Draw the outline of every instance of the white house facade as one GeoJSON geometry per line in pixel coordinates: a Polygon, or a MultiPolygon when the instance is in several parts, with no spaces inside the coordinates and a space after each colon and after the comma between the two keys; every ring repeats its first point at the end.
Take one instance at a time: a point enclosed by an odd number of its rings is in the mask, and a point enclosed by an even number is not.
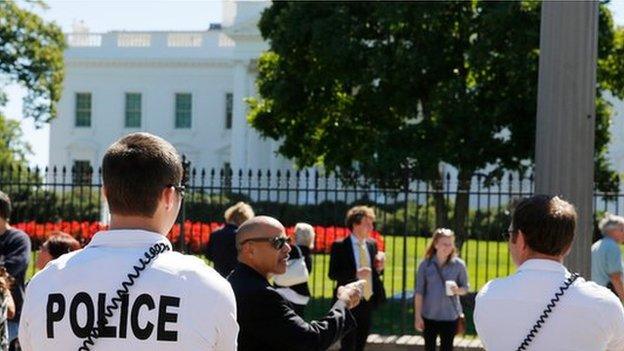
{"type": "Polygon", "coordinates": [[[200,32],[112,32],[96,34],[85,31],[67,34],[68,48],[65,53],[66,76],[58,116],[51,124],[49,165],[82,167],[87,165],[97,168],[107,147],[118,138],[130,132],[145,131],[161,136],[169,141],[197,167],[230,167],[234,170],[243,169],[280,169],[292,167],[290,162],[276,155],[277,142],[263,139],[246,122],[247,108],[243,98],[255,95],[256,60],[267,45],[261,38],[257,25],[260,12],[269,4],[265,2],[241,2],[225,1],[224,6],[224,19],[222,24],[212,25],[209,30],[200,32]]]}
{"type": "MultiPolygon", "coordinates": [[[[269,2],[241,2],[226,0],[223,4],[223,22],[202,32],[111,32],[99,34],[82,31],[67,34],[68,48],[65,52],[66,75],[57,118],[51,122],[49,165],[54,166],[90,166],[97,168],[106,149],[113,141],[130,132],[145,131],[159,135],[168,140],[197,167],[230,167],[234,170],[281,169],[292,168],[292,163],[276,154],[278,142],[261,139],[258,133],[249,126],[246,120],[247,108],[243,98],[255,95],[256,59],[269,46],[262,39],[257,26],[261,11],[268,6],[269,2]]],[[[614,168],[620,173],[624,173],[624,118],[624,102],[611,98],[614,110],[609,157],[614,168]]],[[[447,166],[446,171],[454,175],[455,171],[447,166]]]]}

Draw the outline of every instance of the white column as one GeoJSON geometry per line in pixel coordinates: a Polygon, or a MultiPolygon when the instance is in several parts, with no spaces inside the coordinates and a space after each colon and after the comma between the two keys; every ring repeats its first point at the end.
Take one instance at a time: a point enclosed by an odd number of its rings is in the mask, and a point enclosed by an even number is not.
{"type": "Polygon", "coordinates": [[[576,206],[578,217],[576,236],[571,253],[566,262],[570,269],[588,277],[590,272],[590,249],[592,236],[594,148],[595,128],[595,95],[598,28],[598,1],[573,2],[543,1],[542,5],[536,137],[536,193],[562,195],[576,206]]]}
{"type": "Polygon", "coordinates": [[[245,168],[247,164],[247,146],[246,129],[248,128],[246,118],[247,110],[246,103],[242,100],[248,96],[247,85],[247,66],[244,61],[240,60],[235,62],[233,88],[233,116],[231,136],[231,150],[230,161],[232,169],[236,173],[238,169],[245,168]]]}

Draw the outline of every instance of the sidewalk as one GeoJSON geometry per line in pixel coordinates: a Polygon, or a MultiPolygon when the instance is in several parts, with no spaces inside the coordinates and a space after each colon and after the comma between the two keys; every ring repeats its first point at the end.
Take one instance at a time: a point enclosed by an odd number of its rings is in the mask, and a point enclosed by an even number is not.
{"type": "MultiPolygon", "coordinates": [[[[419,335],[410,335],[398,336],[394,335],[390,336],[384,336],[376,334],[372,334],[368,337],[366,350],[371,351],[413,351],[424,350],[424,339],[419,335]]],[[[454,351],[467,351],[484,350],[480,341],[477,337],[455,337],[454,342],[454,351]]],[[[338,350],[337,344],[330,348],[330,350],[338,350]]]]}

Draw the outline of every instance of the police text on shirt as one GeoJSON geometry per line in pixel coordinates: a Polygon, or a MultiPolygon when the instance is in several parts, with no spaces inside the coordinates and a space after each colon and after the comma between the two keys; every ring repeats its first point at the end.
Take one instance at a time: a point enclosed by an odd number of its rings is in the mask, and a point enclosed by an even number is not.
{"type": "Polygon", "coordinates": [[[79,292],[69,299],[60,293],[49,293],[46,306],[47,338],[54,339],[55,324],[68,317],[73,334],[80,338],[88,337],[96,322],[95,317],[97,312],[99,338],[118,338],[125,339],[129,329],[138,340],[145,340],[153,336],[155,328],[156,330],[155,336],[158,341],[177,341],[179,333],[175,329],[178,319],[177,309],[180,305],[180,297],[162,295],[155,298],[148,294],[140,294],[135,298],[126,294],[122,295],[120,307],[105,326],[98,322],[103,319],[108,300],[106,293],[99,293],[97,299],[97,308],[92,297],[87,292],[79,292]],[[157,308],[157,313],[148,313],[157,308]],[[151,322],[147,316],[151,314],[151,322]]]}

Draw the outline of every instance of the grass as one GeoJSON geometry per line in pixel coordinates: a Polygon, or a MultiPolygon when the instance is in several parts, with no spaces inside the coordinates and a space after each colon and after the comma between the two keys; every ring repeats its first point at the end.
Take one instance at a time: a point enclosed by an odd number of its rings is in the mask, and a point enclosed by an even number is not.
{"type": "MultiPolygon", "coordinates": [[[[427,242],[427,238],[417,237],[410,237],[386,236],[386,266],[384,274],[384,283],[388,296],[400,294],[404,289],[409,291],[414,289],[415,271],[423,256],[427,242]],[[404,273],[404,256],[407,268],[404,273]]],[[[489,280],[498,277],[505,276],[514,271],[514,267],[510,263],[506,242],[468,240],[464,245],[461,256],[467,265],[471,290],[476,291],[489,280]]],[[[327,277],[329,266],[329,254],[315,254],[314,259],[314,266],[310,282],[313,298],[331,298],[334,286],[334,282],[327,277]]],[[[27,274],[27,280],[36,272],[34,265],[36,261],[36,254],[34,251],[27,274]]]]}
{"type": "MultiPolygon", "coordinates": [[[[392,237],[386,236],[386,265],[384,275],[384,283],[388,296],[400,294],[404,289],[409,291],[414,289],[415,271],[423,257],[427,242],[427,238],[415,237],[392,237]],[[404,270],[404,261],[407,265],[404,270]]],[[[468,240],[464,245],[461,256],[467,265],[471,290],[476,291],[488,281],[494,278],[508,275],[514,271],[513,266],[510,261],[506,242],[468,240]]],[[[329,266],[329,255],[325,254],[314,255],[314,266],[310,283],[313,296],[319,298],[327,298],[331,297],[334,283],[327,278],[327,273],[329,266]]]]}
{"type": "MultiPolygon", "coordinates": [[[[386,265],[384,275],[384,284],[389,300],[374,313],[373,332],[387,334],[416,333],[413,329],[413,310],[411,300],[411,293],[414,289],[415,273],[418,265],[422,259],[428,239],[419,237],[402,237],[385,236],[386,252],[386,265]],[[406,291],[405,299],[402,299],[402,291],[406,291]]],[[[488,281],[495,278],[506,276],[514,272],[515,268],[510,260],[506,243],[502,242],[478,240],[467,240],[462,248],[461,257],[467,264],[468,273],[471,291],[477,291],[488,281]]],[[[329,265],[329,254],[315,254],[314,259],[314,265],[310,281],[310,285],[313,297],[308,306],[306,316],[308,320],[320,318],[327,313],[331,300],[334,284],[327,276],[329,265]]],[[[34,253],[27,274],[27,280],[35,273],[36,252],[34,253]]],[[[468,325],[468,333],[474,333],[474,327],[472,323],[472,311],[466,310],[468,325]]]]}

